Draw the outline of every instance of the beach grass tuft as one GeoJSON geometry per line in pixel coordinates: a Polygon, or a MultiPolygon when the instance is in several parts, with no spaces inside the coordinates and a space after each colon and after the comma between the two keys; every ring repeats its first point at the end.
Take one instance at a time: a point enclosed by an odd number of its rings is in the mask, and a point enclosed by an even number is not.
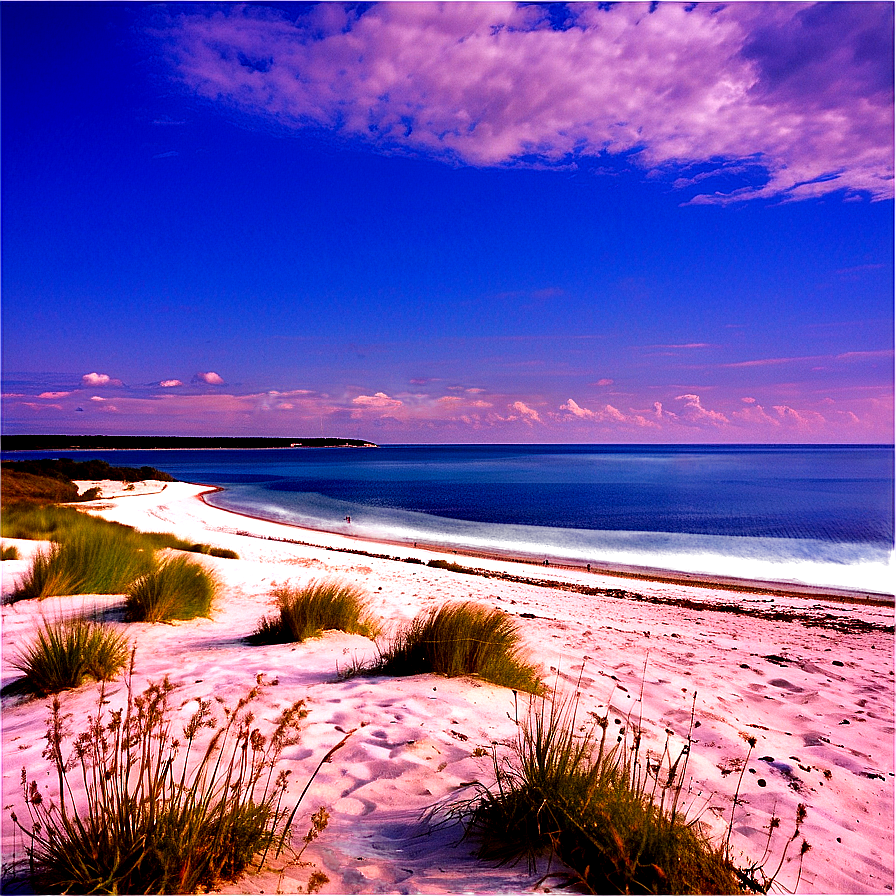
{"type": "Polygon", "coordinates": [[[511,616],[496,608],[490,608],[471,602],[449,604],[420,614],[396,634],[380,652],[380,656],[372,665],[355,670],[356,674],[377,674],[403,676],[427,673],[449,676],[474,675],[492,683],[530,693],[538,692],[542,684],[537,668],[524,659],[517,625],[511,616]]]}
{"type": "MultiPolygon", "coordinates": [[[[284,749],[298,742],[300,725],[307,713],[301,700],[286,708],[273,725],[266,726],[254,717],[252,702],[259,696],[261,681],[218,722],[210,699],[199,699],[197,709],[182,730],[175,730],[169,699],[175,687],[167,680],[150,684],[142,694],[134,695],[129,674],[127,704],[122,709],[108,710],[105,689],[100,689],[96,710],[67,747],[67,721],[58,698],[53,701],[44,756],[50,760],[58,786],[53,796],[22,770],[22,786],[31,825],[12,814],[13,821],[26,836],[26,859],[17,870],[37,892],[177,893],[206,892],[277,855],[288,846],[292,822],[316,771],[292,808],[284,803],[290,772],[277,769],[284,749]]],[[[327,826],[326,811],[312,815],[306,846],[327,826]]],[[[326,877],[316,872],[318,885],[326,877]]]]}
{"type": "Polygon", "coordinates": [[[129,649],[125,637],[107,626],[81,618],[47,622],[38,630],[36,640],[13,659],[12,665],[25,675],[18,689],[43,696],[78,687],[86,680],[106,681],[115,677],[127,664],[129,649]]]}
{"type": "Polygon", "coordinates": [[[29,569],[11,596],[11,602],[32,598],[44,598],[51,595],[89,594],[110,594],[123,593],[130,582],[151,569],[155,562],[152,550],[143,546],[132,531],[125,528],[104,531],[88,527],[69,532],[63,542],[52,544],[47,551],[38,551],[29,569]]]}
{"type": "Polygon", "coordinates": [[[691,741],[675,756],[668,743],[661,757],[642,752],[640,731],[635,727],[632,739],[607,737],[608,718],[594,716],[593,726],[582,733],[575,702],[542,698],[534,701],[518,732],[512,756],[502,761],[494,754],[495,783],[490,788],[480,784],[475,799],[454,805],[449,811],[465,822],[467,835],[477,840],[480,857],[506,862],[527,858],[532,868],[539,855],[554,854],[568,866],[567,883],[592,893],[743,893],[742,884],[724,846],[711,843],[695,818],[688,820],[679,806],[691,741]]]}
{"type": "Polygon", "coordinates": [[[277,614],[261,619],[256,630],[249,638],[250,643],[263,644],[298,642],[321,635],[324,631],[333,630],[359,634],[372,638],[379,635],[379,626],[367,609],[364,592],[353,584],[335,578],[318,581],[313,581],[301,588],[282,588],[275,592],[277,600],[277,614]]]}
{"type": "Polygon", "coordinates": [[[0,549],[0,560],[15,560],[20,559],[18,548],[14,545],[3,545],[0,549]]]}
{"type": "Polygon", "coordinates": [[[127,619],[132,622],[161,622],[190,619],[209,616],[218,588],[218,582],[214,574],[199,563],[182,556],[172,556],[160,562],[152,569],[133,581],[127,589],[125,606],[127,619]]]}
{"type": "Polygon", "coordinates": [[[34,540],[44,540],[62,543],[85,533],[98,533],[111,537],[113,533],[130,533],[140,548],[152,550],[171,548],[187,551],[191,549],[191,543],[170,533],[158,532],[139,532],[131,527],[96,517],[69,506],[42,505],[23,503],[4,506],[0,515],[0,532],[4,537],[34,540]]]}

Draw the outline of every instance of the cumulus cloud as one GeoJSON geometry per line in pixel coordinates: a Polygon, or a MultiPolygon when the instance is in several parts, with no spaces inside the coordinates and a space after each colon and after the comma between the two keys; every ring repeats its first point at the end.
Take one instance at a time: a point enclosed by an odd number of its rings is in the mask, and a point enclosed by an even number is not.
{"type": "Polygon", "coordinates": [[[70,391],[51,391],[41,393],[38,397],[42,399],[49,399],[53,400],[62,398],[67,397],[72,394],[70,391]]]}
{"type": "Polygon", "coordinates": [[[693,394],[684,394],[676,397],[676,401],[685,401],[685,407],[680,416],[689,423],[700,424],[706,423],[716,426],[730,423],[729,419],[722,413],[704,408],[701,402],[700,396],[693,394]]]}
{"type": "Polygon", "coordinates": [[[170,379],[168,380],[164,380],[159,383],[159,386],[163,388],[172,388],[176,387],[183,386],[183,382],[179,380],[175,379],[170,379]]]}
{"type": "Polygon", "coordinates": [[[353,399],[353,404],[360,407],[378,410],[395,410],[402,407],[403,403],[401,400],[392,398],[382,392],[378,392],[371,396],[365,395],[360,395],[353,399]]]}
{"type": "Polygon", "coordinates": [[[510,410],[515,412],[523,421],[529,424],[542,422],[538,411],[528,406],[523,401],[516,401],[509,405],[510,410]]]}
{"type": "Polygon", "coordinates": [[[208,372],[198,372],[193,378],[194,383],[202,382],[211,385],[224,385],[224,380],[217,372],[210,371],[208,372]]]}
{"type": "Polygon", "coordinates": [[[622,156],[648,171],[676,171],[679,188],[704,190],[692,202],[723,202],[761,197],[808,198],[843,188],[885,198],[893,196],[893,6],[887,3],[569,4],[564,28],[555,27],[545,6],[502,3],[381,3],[365,7],[319,4],[297,15],[254,5],[214,6],[172,10],[155,32],[174,77],[191,91],[239,115],[265,118],[287,128],[322,127],[388,152],[413,152],[470,165],[568,165],[607,154],[622,156]]]}
{"type": "Polygon", "coordinates": [[[95,372],[82,375],[82,385],[94,387],[105,386],[122,386],[121,380],[115,379],[106,374],[102,374],[95,372]]]}
{"type": "Polygon", "coordinates": [[[580,418],[591,419],[595,416],[594,412],[588,409],[579,406],[571,397],[565,404],[561,405],[561,410],[565,410],[580,418]]]}

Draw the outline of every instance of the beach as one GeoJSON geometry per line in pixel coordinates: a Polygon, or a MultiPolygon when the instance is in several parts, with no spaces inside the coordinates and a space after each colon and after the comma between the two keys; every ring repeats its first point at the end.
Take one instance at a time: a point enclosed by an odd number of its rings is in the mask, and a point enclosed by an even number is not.
{"type": "MultiPolygon", "coordinates": [[[[304,698],[308,712],[301,741],[287,753],[295,798],[326,752],[351,735],[315,778],[298,814],[293,838],[300,844],[312,811],[327,806],[330,825],[301,857],[313,866],[273,868],[224,887],[229,893],[299,892],[315,868],[328,876],[323,893],[486,893],[531,891],[549,869],[499,866],[478,860],[456,826],[433,826],[424,818],[430,808],[470,794],[469,782],[491,783],[493,747],[503,756],[529,699],[481,681],[433,677],[341,679],[339,670],[377,655],[374,641],[333,631],[303,644],[250,646],[244,640],[273,605],[273,589],[336,576],[363,587],[374,615],[389,629],[447,601],[472,600],[515,615],[529,655],[542,666],[547,685],[565,695],[578,694],[582,713],[606,714],[616,730],[639,724],[654,753],[692,741],[686,797],[693,813],[722,841],[734,812],[730,843],[737,864],[748,865],[764,857],[771,817],[782,819],[770,843],[769,869],[776,868],[800,803],[808,810],[800,835],[811,845],[799,871],[799,842],[789,848],[774,889],[809,893],[892,893],[894,884],[894,649],[892,604],[813,592],[791,593],[743,583],[693,584],[534,564],[358,540],[235,514],[204,503],[202,485],[149,482],[125,492],[121,484],[103,483],[103,498],[80,506],[107,519],[236,551],[240,559],[197,558],[216,572],[223,585],[211,618],[157,625],[114,622],[135,645],[134,688],[170,676],[183,714],[201,697],[216,696],[231,706],[258,681],[264,682],[256,715],[272,720],[283,707],[304,698]],[[449,560],[477,574],[427,567],[429,559],[449,560]],[[746,765],[748,736],[758,740],[746,765]]],[[[22,856],[21,838],[8,818],[12,809],[26,819],[20,769],[50,785],[43,753],[49,700],[3,697],[3,862],[22,856]]],[[[115,606],[120,596],[76,596],[3,605],[2,684],[16,678],[11,657],[46,617],[115,606]]],[[[2,594],[9,595],[40,543],[7,539],[23,558],[2,563],[2,594]]],[[[88,685],[62,695],[64,711],[79,720],[94,710],[99,686],[88,685]]],[[[124,686],[116,681],[108,699],[123,702],[124,686]]]]}

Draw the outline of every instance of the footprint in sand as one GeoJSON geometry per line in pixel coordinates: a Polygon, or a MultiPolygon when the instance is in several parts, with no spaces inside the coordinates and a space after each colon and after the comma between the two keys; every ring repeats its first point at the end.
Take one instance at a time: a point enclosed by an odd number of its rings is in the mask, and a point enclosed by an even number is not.
{"type": "Polygon", "coordinates": [[[804,688],[798,686],[793,684],[787,680],[782,678],[777,678],[769,680],[768,684],[793,693],[800,693],[804,692],[804,688]]]}

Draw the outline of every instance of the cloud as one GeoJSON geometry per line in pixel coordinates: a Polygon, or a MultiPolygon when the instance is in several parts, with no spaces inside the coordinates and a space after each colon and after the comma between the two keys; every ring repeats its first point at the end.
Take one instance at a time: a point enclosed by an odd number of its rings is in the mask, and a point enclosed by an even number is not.
{"type": "Polygon", "coordinates": [[[817,412],[804,410],[800,411],[785,405],[776,405],[774,408],[782,422],[787,423],[802,429],[809,429],[822,426],[826,423],[825,418],[817,412]]]}
{"type": "Polygon", "coordinates": [[[110,375],[93,372],[82,376],[82,385],[94,387],[103,386],[122,386],[122,380],[114,379],[109,376],[110,375]]]}
{"type": "Polygon", "coordinates": [[[392,398],[382,392],[378,392],[371,396],[363,395],[358,396],[352,400],[353,404],[363,408],[367,408],[377,410],[395,410],[402,407],[403,403],[401,400],[392,398]]]}
{"type": "Polygon", "coordinates": [[[159,383],[159,386],[163,388],[172,388],[176,387],[183,386],[183,382],[179,380],[175,379],[170,379],[168,380],[164,380],[159,383]]]}
{"type": "Polygon", "coordinates": [[[515,411],[524,422],[531,425],[533,423],[542,423],[539,413],[535,409],[531,408],[521,401],[514,401],[509,407],[511,411],[515,411]]]}
{"type": "Polygon", "coordinates": [[[702,424],[707,423],[716,426],[730,423],[729,419],[723,414],[703,407],[699,396],[694,394],[684,394],[676,397],[676,401],[686,401],[681,417],[689,423],[702,424]]]}
{"type": "Polygon", "coordinates": [[[50,391],[41,393],[38,397],[42,399],[53,399],[53,400],[62,398],[67,397],[72,394],[70,391],[50,391]]]}
{"type": "Polygon", "coordinates": [[[195,375],[192,380],[194,383],[201,382],[211,385],[224,385],[224,380],[217,372],[210,371],[208,372],[200,372],[195,375]]]}
{"type": "Polygon", "coordinates": [[[614,384],[614,380],[609,378],[603,378],[598,380],[596,384],[592,384],[597,386],[602,387],[610,386],[614,384]]]}
{"type": "Polygon", "coordinates": [[[612,154],[653,173],[673,172],[685,187],[706,190],[690,200],[697,203],[723,203],[760,197],[811,198],[836,190],[861,191],[879,199],[893,196],[893,8],[891,3],[821,3],[647,4],[569,4],[564,28],[555,27],[546,6],[503,3],[381,3],[365,7],[321,4],[294,14],[253,5],[172,8],[154,31],[174,78],[195,94],[242,118],[259,118],[288,129],[323,128],[387,152],[414,153],[472,166],[566,166],[612,154]]]}
{"type": "Polygon", "coordinates": [[[594,412],[588,409],[580,407],[571,397],[565,404],[561,405],[561,410],[565,410],[580,418],[591,419],[595,416],[594,412]]]}

